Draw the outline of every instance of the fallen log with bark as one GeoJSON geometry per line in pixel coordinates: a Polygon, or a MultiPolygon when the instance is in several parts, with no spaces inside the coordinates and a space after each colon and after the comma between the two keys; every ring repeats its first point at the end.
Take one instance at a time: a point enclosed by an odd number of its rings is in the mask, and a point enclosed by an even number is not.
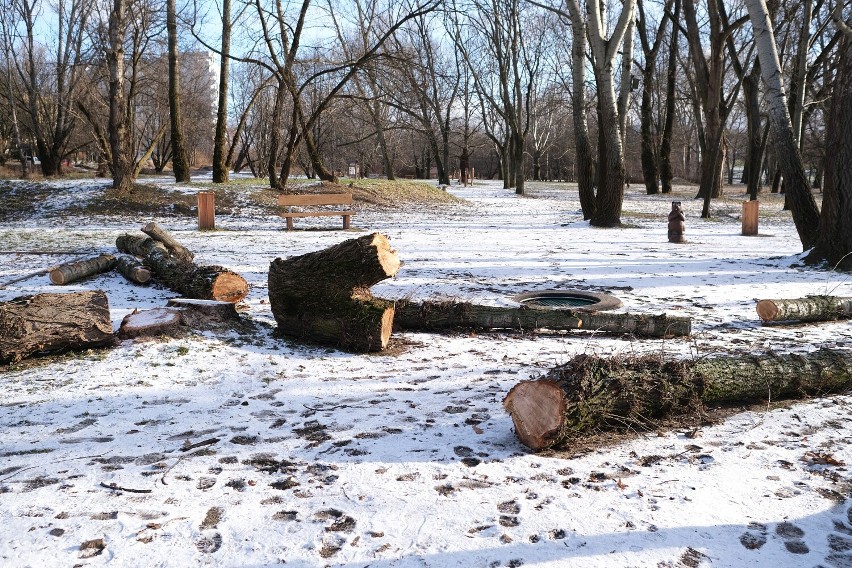
{"type": "Polygon", "coordinates": [[[142,232],[146,234],[154,240],[162,243],[173,257],[186,262],[192,262],[194,259],[194,254],[187,249],[172,237],[169,233],[154,222],[149,222],[141,228],[142,232]]]}
{"type": "Polygon", "coordinates": [[[376,233],[362,237],[347,240],[326,249],[287,259],[276,258],[270,265],[268,278],[271,309],[281,332],[286,335],[331,345],[347,350],[359,352],[379,351],[386,348],[391,334],[394,315],[394,302],[374,298],[369,288],[376,283],[395,275],[401,266],[401,262],[385,236],[376,233]]]}
{"type": "Polygon", "coordinates": [[[108,254],[101,254],[99,256],[60,265],[54,268],[49,271],[49,277],[52,284],[57,285],[64,285],[92,275],[103,273],[113,269],[116,264],[116,260],[115,256],[108,254]]]}
{"type": "Polygon", "coordinates": [[[691,318],[656,315],[545,309],[527,306],[517,307],[494,307],[454,301],[432,301],[416,302],[401,300],[396,302],[396,314],[394,320],[394,328],[399,331],[440,331],[458,329],[476,329],[480,330],[501,329],[548,329],[557,331],[579,329],[591,331],[652,337],[678,337],[689,336],[691,332],[691,318]]]}
{"type": "Polygon", "coordinates": [[[170,288],[190,298],[234,302],[242,300],[248,293],[248,284],[243,277],[221,266],[202,266],[171,256],[165,245],[150,238],[125,234],[116,238],[116,247],[122,252],[144,258],[146,264],[153,272],[157,279],[170,288]]]}
{"type": "Polygon", "coordinates": [[[121,254],[116,257],[116,262],[115,269],[128,280],[137,284],[147,284],[151,279],[151,271],[135,257],[127,254],[121,254]]]}
{"type": "Polygon", "coordinates": [[[0,363],[16,362],[37,353],[68,350],[77,350],[112,345],[114,340],[107,296],[102,290],[71,293],[49,293],[20,297],[0,304],[0,363]]]}
{"type": "Polygon", "coordinates": [[[824,295],[815,295],[796,299],[766,299],[758,301],[756,308],[759,318],[765,322],[788,321],[796,320],[808,322],[815,321],[830,321],[841,319],[852,318],[852,297],[839,297],[824,295]]]}
{"type": "Polygon", "coordinates": [[[514,386],[505,397],[503,405],[512,418],[518,440],[533,450],[540,450],[554,446],[564,446],[586,434],[610,430],[652,430],[660,420],[680,415],[701,415],[705,409],[842,392],[852,387],[852,351],[822,349],[811,353],[779,355],[769,353],[750,356],[735,355],[697,360],[665,360],[650,356],[631,359],[605,358],[581,355],[553,369],[541,379],[524,381],[514,386]]]}

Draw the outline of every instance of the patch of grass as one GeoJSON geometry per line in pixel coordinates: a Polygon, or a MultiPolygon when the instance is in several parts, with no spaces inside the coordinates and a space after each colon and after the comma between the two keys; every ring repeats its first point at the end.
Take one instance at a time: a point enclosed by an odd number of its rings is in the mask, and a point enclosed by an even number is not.
{"type": "Polygon", "coordinates": [[[34,213],[40,203],[50,195],[51,189],[45,184],[32,181],[4,181],[0,182],[0,223],[24,218],[34,213]]]}

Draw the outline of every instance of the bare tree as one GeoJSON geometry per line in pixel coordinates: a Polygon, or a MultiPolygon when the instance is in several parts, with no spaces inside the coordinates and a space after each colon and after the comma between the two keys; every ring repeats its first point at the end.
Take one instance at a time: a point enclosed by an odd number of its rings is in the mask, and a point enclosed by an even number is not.
{"type": "Polygon", "coordinates": [[[167,14],[168,60],[168,99],[169,99],[173,173],[177,182],[190,182],[190,168],[184,141],[181,105],[180,74],[179,70],[176,7],[176,0],[167,0],[166,8],[167,14]]]}
{"type": "Polygon", "coordinates": [[[834,82],[830,113],[828,119],[827,145],[831,150],[826,157],[822,210],[813,250],[807,259],[813,262],[826,261],[832,266],[852,272],[852,21],[842,16],[843,3],[839,0],[833,11],[833,17],[836,25],[843,35],[838,56],[838,71],[834,82]]]}
{"type": "Polygon", "coordinates": [[[816,242],[819,223],[819,212],[807,181],[802,163],[798,145],[791,121],[782,79],[782,72],[772,24],[765,0],[745,0],[754,32],[754,41],[759,54],[762,78],[765,85],[769,119],[774,140],[774,149],[787,186],[788,197],[794,222],[804,249],[811,248],[816,242]]]}

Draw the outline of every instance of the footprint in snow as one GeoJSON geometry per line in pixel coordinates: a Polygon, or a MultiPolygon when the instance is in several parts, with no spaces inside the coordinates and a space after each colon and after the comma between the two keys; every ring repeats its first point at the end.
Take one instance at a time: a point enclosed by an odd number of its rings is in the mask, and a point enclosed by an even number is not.
{"type": "Polygon", "coordinates": [[[208,533],[199,538],[195,543],[197,549],[204,554],[210,554],[214,553],[220,549],[222,544],[222,538],[220,533],[214,531],[212,532],[208,531],[208,533]]]}
{"type": "Polygon", "coordinates": [[[810,549],[802,539],[805,533],[801,528],[789,522],[782,522],[777,525],[775,531],[777,535],[781,537],[784,541],[785,546],[788,551],[794,554],[806,554],[810,552],[810,549]]]}
{"type": "Polygon", "coordinates": [[[825,564],[832,568],[852,568],[852,506],[846,512],[845,519],[842,518],[833,520],[834,528],[834,532],[830,533],[827,538],[830,552],[825,559],[825,564]]]}

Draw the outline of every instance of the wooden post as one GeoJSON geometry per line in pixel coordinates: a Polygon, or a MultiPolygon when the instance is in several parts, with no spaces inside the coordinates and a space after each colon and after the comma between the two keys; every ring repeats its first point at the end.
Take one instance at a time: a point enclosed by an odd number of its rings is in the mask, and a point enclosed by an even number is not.
{"type": "Polygon", "coordinates": [[[198,230],[210,230],[215,229],[215,193],[212,191],[201,191],[197,193],[198,201],[198,230]]]}
{"type": "Polygon", "coordinates": [[[755,200],[743,201],[742,222],[742,235],[753,236],[758,234],[758,221],[759,201],[755,200]]]}

